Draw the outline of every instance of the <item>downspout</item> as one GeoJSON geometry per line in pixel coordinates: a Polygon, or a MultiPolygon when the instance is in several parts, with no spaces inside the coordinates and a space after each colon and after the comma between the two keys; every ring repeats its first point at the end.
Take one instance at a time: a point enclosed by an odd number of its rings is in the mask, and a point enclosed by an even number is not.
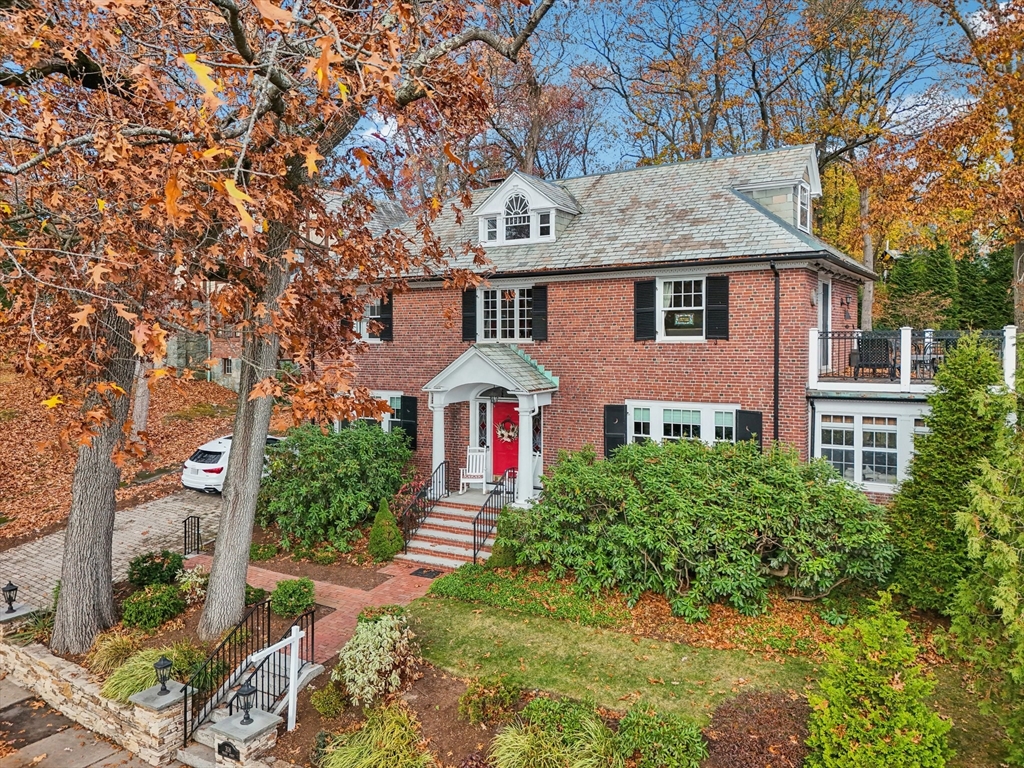
{"type": "Polygon", "coordinates": [[[781,312],[781,290],[780,275],[775,260],[770,260],[770,267],[774,275],[774,367],[773,390],[773,440],[778,443],[780,430],[780,346],[781,334],[780,330],[781,312]]]}

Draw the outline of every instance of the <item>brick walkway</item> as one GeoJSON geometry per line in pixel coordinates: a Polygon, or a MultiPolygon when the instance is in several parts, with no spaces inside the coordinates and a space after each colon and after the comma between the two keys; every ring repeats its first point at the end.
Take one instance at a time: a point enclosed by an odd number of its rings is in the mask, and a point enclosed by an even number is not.
{"type": "MultiPolygon", "coordinates": [[[[115,581],[125,579],[130,560],[140,554],[154,550],[167,549],[180,552],[183,545],[183,520],[190,515],[199,515],[204,541],[215,536],[221,501],[220,495],[206,495],[192,491],[182,491],[116,513],[113,543],[113,576],[115,581]]],[[[27,543],[0,554],[0,582],[12,581],[19,587],[18,600],[38,607],[45,607],[50,604],[52,593],[60,575],[64,549],[65,531],[60,531],[27,543]]]]}
{"type": "MultiPolygon", "coordinates": [[[[362,590],[314,580],[316,599],[318,603],[335,609],[333,613],[315,623],[315,660],[326,665],[352,635],[360,612],[367,606],[405,605],[425,595],[433,580],[411,575],[420,565],[395,562],[381,568],[376,572],[391,576],[389,580],[369,591],[362,590]]],[[[284,574],[249,565],[247,580],[252,586],[272,591],[279,581],[298,578],[293,575],[284,574]]],[[[188,560],[189,566],[201,564],[208,569],[213,560],[209,555],[199,555],[188,560]]]]}

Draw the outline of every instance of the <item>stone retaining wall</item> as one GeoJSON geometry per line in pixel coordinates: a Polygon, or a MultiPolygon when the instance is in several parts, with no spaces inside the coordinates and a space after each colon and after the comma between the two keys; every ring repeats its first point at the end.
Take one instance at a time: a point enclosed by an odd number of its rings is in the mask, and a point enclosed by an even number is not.
{"type": "Polygon", "coordinates": [[[174,759],[183,739],[183,714],[181,705],[173,706],[162,712],[154,712],[132,704],[122,704],[100,696],[101,685],[91,679],[87,670],[52,654],[44,646],[35,644],[20,648],[0,642],[0,673],[6,673],[13,682],[32,691],[54,709],[88,729],[118,744],[153,766],[167,765],[174,759]]]}

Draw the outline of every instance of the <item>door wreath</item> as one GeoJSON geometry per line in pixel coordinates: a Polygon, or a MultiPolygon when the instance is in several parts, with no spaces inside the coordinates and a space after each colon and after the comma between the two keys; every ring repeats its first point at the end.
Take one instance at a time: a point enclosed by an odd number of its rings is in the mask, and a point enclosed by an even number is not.
{"type": "Polygon", "coordinates": [[[518,437],[519,431],[519,426],[509,419],[506,419],[502,422],[495,425],[496,434],[499,440],[506,443],[511,443],[516,441],[518,437]]]}

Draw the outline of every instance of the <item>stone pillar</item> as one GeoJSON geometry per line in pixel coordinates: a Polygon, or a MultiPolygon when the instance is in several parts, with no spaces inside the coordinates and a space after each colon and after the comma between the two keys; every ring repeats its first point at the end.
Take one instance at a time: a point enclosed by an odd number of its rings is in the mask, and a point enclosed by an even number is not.
{"type": "Polygon", "coordinates": [[[519,398],[519,432],[518,455],[518,469],[516,483],[516,504],[525,504],[533,497],[533,432],[534,398],[522,394],[519,398]]]}
{"type": "Polygon", "coordinates": [[[443,404],[434,402],[434,395],[431,395],[431,401],[429,407],[433,415],[432,444],[432,456],[431,471],[435,470],[445,459],[445,407],[443,404]]]}

